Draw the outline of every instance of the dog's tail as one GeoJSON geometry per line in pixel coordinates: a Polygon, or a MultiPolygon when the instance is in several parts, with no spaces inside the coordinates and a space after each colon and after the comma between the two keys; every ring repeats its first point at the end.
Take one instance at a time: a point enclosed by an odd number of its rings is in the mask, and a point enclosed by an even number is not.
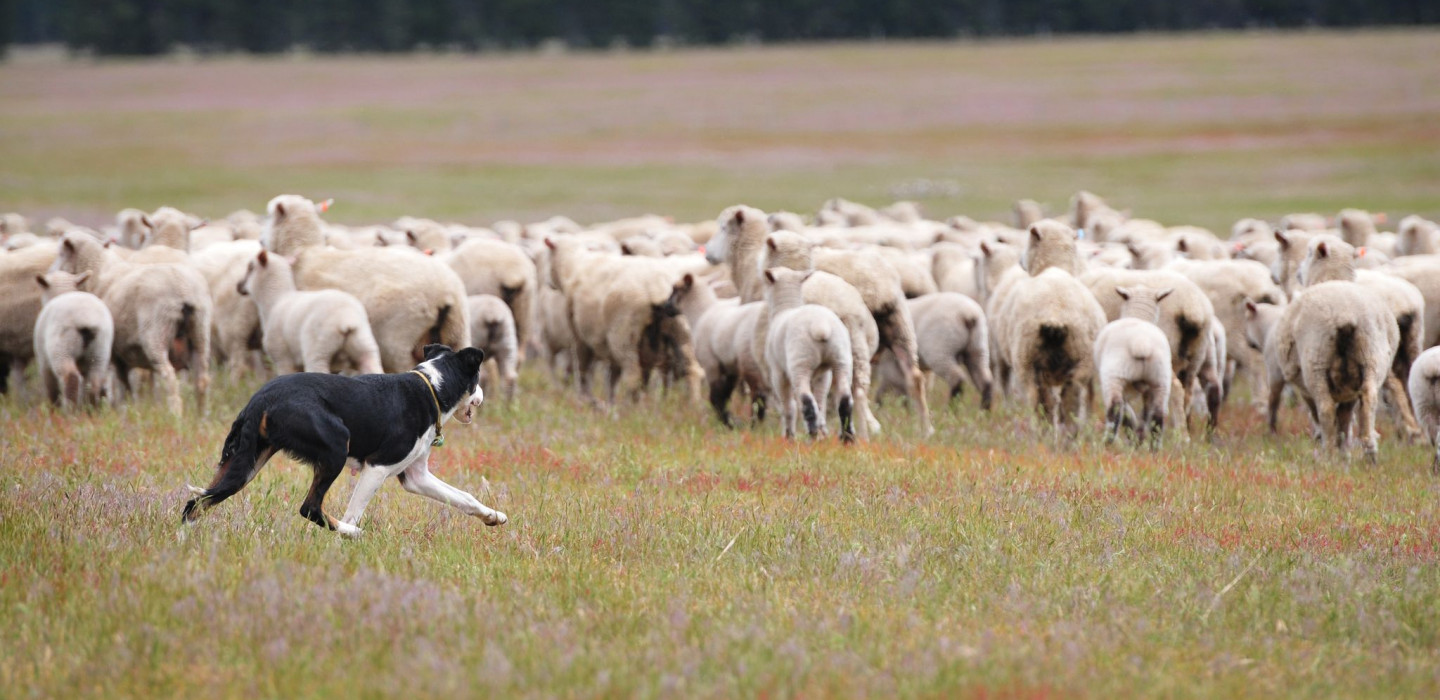
{"type": "Polygon", "coordinates": [[[195,497],[186,503],[182,515],[182,523],[190,523],[197,519],[202,510],[218,504],[241,490],[254,476],[261,465],[258,459],[266,426],[267,414],[261,411],[257,417],[247,407],[235,420],[225,440],[215,476],[208,488],[187,486],[195,497]]]}

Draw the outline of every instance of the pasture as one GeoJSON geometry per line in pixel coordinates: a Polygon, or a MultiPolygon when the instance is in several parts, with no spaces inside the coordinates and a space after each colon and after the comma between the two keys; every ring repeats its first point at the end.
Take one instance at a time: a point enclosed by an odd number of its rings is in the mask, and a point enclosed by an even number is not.
{"type": "MultiPolygon", "coordinates": [[[[66,414],[43,407],[37,383],[0,399],[0,693],[8,697],[496,696],[1429,697],[1440,693],[1440,501],[1428,446],[1404,444],[1384,417],[1378,464],[1318,449],[1295,407],[1272,438],[1244,386],[1229,398],[1214,441],[1168,439],[1157,452],[1103,445],[1096,414],[1075,442],[1059,441],[1014,400],[983,414],[972,390],[948,409],[938,387],[931,396],[937,433],[928,440],[893,395],[877,411],[886,434],[860,446],[782,441],[774,424],[729,432],[675,391],[601,414],[531,364],[513,406],[492,397],[473,427],[454,426],[431,462],[438,475],[511,516],[497,529],[387,485],[368,509],[363,539],[346,542],[297,516],[310,474],[288,459],[274,459],[248,489],[181,531],[184,484],[208,480],[230,421],[260,380],[217,378],[209,415],[173,418],[156,396],[97,413],[66,414]]],[[[360,224],[410,213],[479,223],[565,214],[586,222],[650,211],[698,221],[735,202],[809,211],[831,195],[885,203],[919,180],[953,185],[957,196],[921,200],[930,216],[1002,217],[1014,197],[1033,196],[1057,210],[1082,186],[1151,218],[1227,230],[1236,218],[1355,206],[1435,217],[1440,208],[1440,65],[1431,60],[1436,33],[1373,32],[813,47],[580,56],[373,58],[74,63],[18,59],[0,69],[0,209],[101,224],[122,207],[172,205],[218,217],[288,190],[337,199],[334,220],[360,224]]],[[[333,513],[349,494],[348,473],[329,498],[333,513]]]]}

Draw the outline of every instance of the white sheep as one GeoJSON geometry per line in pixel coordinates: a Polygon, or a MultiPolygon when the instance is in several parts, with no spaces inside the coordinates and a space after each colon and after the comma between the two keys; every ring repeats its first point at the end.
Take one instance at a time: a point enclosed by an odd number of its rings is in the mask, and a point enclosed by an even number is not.
{"type": "Polygon", "coordinates": [[[767,313],[764,302],[739,303],[739,298],[718,299],[711,286],[687,274],[682,280],[677,303],[693,329],[696,359],[705,372],[709,390],[709,400],[718,420],[727,427],[734,427],[727,405],[737,386],[743,386],[750,394],[754,421],[758,424],[764,420],[768,387],[761,361],[754,356],[752,343],[758,318],[767,313]]]}
{"type": "Polygon", "coordinates": [[[781,405],[783,431],[786,438],[795,438],[797,405],[804,417],[808,433],[812,439],[818,435],[824,407],[817,395],[823,396],[832,384],[837,388],[841,440],[848,443],[854,440],[852,421],[852,398],[848,390],[852,383],[852,356],[847,329],[833,311],[820,305],[803,303],[802,283],[814,273],[773,267],[763,274],[769,288],[766,301],[769,318],[765,356],[771,382],[781,405]]]}
{"type": "Polygon", "coordinates": [[[1107,442],[1117,437],[1126,409],[1126,391],[1133,391],[1139,395],[1143,405],[1137,431],[1137,442],[1143,442],[1148,438],[1160,439],[1167,417],[1170,391],[1173,380],[1170,345],[1165,333],[1156,325],[1160,317],[1160,303],[1172,290],[1141,286],[1115,288],[1115,293],[1124,301],[1119,319],[1107,323],[1097,336],[1094,347],[1094,357],[1106,419],[1107,442]]]}
{"type": "MultiPolygon", "coordinates": [[[[990,410],[993,399],[993,383],[990,361],[989,333],[983,310],[972,298],[953,292],[942,292],[907,300],[915,324],[921,369],[938,377],[945,383],[952,401],[962,395],[966,379],[979,391],[981,409],[990,410]]],[[[903,376],[892,352],[886,350],[876,360],[877,374],[882,377],[883,391],[893,386],[904,394],[903,376]]]]}
{"type": "Polygon", "coordinates": [[[441,343],[454,347],[469,347],[471,343],[465,285],[448,266],[432,257],[406,248],[358,248],[350,251],[324,247],[325,229],[319,215],[321,208],[308,199],[295,195],[278,195],[267,206],[270,217],[263,240],[268,251],[297,258],[293,269],[299,289],[337,289],[350,293],[363,303],[380,350],[383,368],[390,372],[404,371],[423,358],[422,348],[429,343],[441,343]]]}
{"type": "Polygon", "coordinates": [[[506,403],[513,401],[518,381],[519,343],[517,339],[516,324],[510,307],[501,298],[491,295],[471,295],[468,299],[471,323],[471,335],[474,346],[484,350],[486,359],[485,386],[492,386],[498,383],[503,387],[503,393],[506,403]]]}
{"type": "Polygon", "coordinates": [[[49,399],[54,403],[76,407],[85,398],[93,406],[108,400],[108,376],[114,333],[114,320],[104,302],[92,294],[77,289],[90,276],[89,272],[76,275],[55,271],[35,278],[43,291],[44,305],[34,325],[34,355],[49,399]]]}
{"type": "Polygon", "coordinates": [[[262,347],[280,375],[299,371],[329,373],[343,366],[354,367],[360,374],[377,374],[382,372],[378,347],[362,304],[350,294],[334,289],[298,291],[290,261],[262,250],[248,263],[246,273],[236,290],[254,300],[263,329],[262,347]]]}
{"type": "Polygon", "coordinates": [[[520,246],[502,241],[473,237],[439,258],[463,281],[467,295],[490,295],[500,298],[510,309],[514,321],[517,340],[520,344],[517,361],[524,359],[524,346],[531,340],[538,281],[536,264],[520,246]]]}
{"type": "Polygon", "coordinates": [[[42,306],[42,292],[35,282],[36,277],[44,273],[52,266],[57,254],[57,246],[52,242],[46,241],[36,245],[0,255],[0,393],[9,392],[13,373],[16,387],[23,387],[24,369],[33,356],[33,331],[42,306]]]}
{"type": "Polygon", "coordinates": [[[1418,357],[1411,367],[1407,385],[1414,413],[1424,434],[1436,451],[1431,466],[1432,473],[1440,475],[1440,346],[1427,350],[1418,357]]]}
{"type": "Polygon", "coordinates": [[[1396,250],[1397,256],[1426,255],[1440,253],[1440,224],[1425,219],[1417,215],[1412,215],[1402,218],[1397,227],[1397,239],[1396,250]]]}
{"type": "Polygon", "coordinates": [[[136,264],[122,260],[115,252],[87,234],[72,231],[64,235],[53,268],[74,274],[91,273],[88,284],[110,309],[114,322],[115,333],[112,356],[117,378],[126,389],[130,389],[129,372],[131,368],[156,371],[165,389],[169,411],[178,416],[184,411],[174,361],[178,361],[179,368],[190,370],[200,412],[204,414],[209,382],[212,302],[207,284],[203,276],[191,266],[183,264],[136,264]]]}

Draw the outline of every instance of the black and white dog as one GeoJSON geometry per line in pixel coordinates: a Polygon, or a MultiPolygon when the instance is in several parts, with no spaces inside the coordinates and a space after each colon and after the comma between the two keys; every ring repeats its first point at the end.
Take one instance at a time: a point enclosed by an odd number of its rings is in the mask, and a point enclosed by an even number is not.
{"type": "Polygon", "coordinates": [[[213,481],[208,488],[189,487],[196,497],[185,505],[181,521],[191,523],[204,511],[240,491],[278,450],[314,468],[313,484],[300,509],[300,514],[316,524],[352,537],[361,534],[357,525],[369,501],[387,477],[396,476],[406,490],[456,507],[492,526],[506,523],[507,516],[480,503],[470,494],[447,484],[428,472],[428,459],[432,446],[442,443],[441,425],[459,411],[461,423],[469,423],[483,398],[478,375],[485,356],[481,349],[466,348],[456,352],[441,344],[424,347],[425,361],[408,373],[349,377],[317,373],[296,373],[275,378],[255,393],[236,418],[225,441],[213,481]],[[321,509],[328,490],[349,461],[354,459],[360,476],[343,519],[336,520],[321,509]]]}

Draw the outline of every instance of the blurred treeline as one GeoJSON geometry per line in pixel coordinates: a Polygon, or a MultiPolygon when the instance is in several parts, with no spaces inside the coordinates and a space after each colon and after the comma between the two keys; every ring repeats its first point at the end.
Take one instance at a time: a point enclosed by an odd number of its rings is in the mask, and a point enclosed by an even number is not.
{"type": "Polygon", "coordinates": [[[424,49],[480,50],[531,47],[552,41],[576,48],[871,38],[919,38],[1267,27],[1402,25],[1440,22],[1440,0],[0,0],[0,44],[62,42],[73,49],[101,54],[157,55],[181,46],[201,52],[278,52],[300,47],[323,52],[398,52],[424,49]]]}

